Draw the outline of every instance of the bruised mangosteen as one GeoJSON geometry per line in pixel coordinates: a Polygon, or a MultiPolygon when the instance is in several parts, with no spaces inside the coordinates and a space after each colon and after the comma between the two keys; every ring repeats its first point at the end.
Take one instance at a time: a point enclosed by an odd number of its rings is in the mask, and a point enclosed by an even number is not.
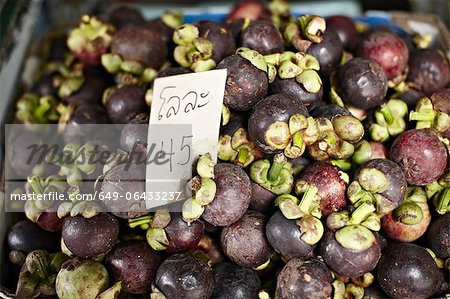
{"type": "Polygon", "coordinates": [[[122,290],[130,294],[141,294],[150,291],[152,282],[153,282],[158,268],[161,262],[161,258],[158,252],[154,251],[145,241],[129,241],[116,245],[106,257],[106,266],[115,281],[121,281],[122,290]]]}
{"type": "Polygon", "coordinates": [[[116,123],[120,124],[127,123],[133,119],[137,115],[141,113],[148,113],[149,109],[145,101],[145,96],[146,92],[145,88],[140,86],[134,85],[126,85],[121,87],[107,91],[106,98],[106,108],[107,114],[112,123],[116,123]]]}
{"type": "Polygon", "coordinates": [[[251,62],[241,56],[241,55],[236,54],[227,57],[218,64],[217,69],[227,69],[228,72],[224,96],[224,104],[235,110],[242,111],[249,110],[263,98],[267,95],[268,87],[268,81],[267,74],[263,71],[254,66],[251,62]]]}
{"type": "Polygon", "coordinates": [[[373,270],[376,266],[381,255],[381,248],[377,237],[368,229],[360,225],[348,225],[337,231],[327,230],[320,242],[319,251],[325,262],[331,269],[342,276],[353,277],[357,277],[373,270]]]}
{"type": "Polygon", "coordinates": [[[241,168],[235,165],[226,163],[221,163],[214,166],[214,180],[216,184],[216,193],[214,199],[210,204],[206,205],[202,218],[209,223],[218,226],[225,226],[234,223],[242,217],[250,204],[252,191],[249,177],[241,168]]]}
{"type": "Polygon", "coordinates": [[[334,87],[344,103],[346,103],[361,109],[370,109],[379,106],[383,101],[386,95],[388,86],[385,71],[375,62],[367,59],[359,58],[354,58],[338,68],[332,80],[334,87]]]}
{"type": "Polygon", "coordinates": [[[229,259],[240,266],[256,268],[264,265],[270,261],[270,257],[273,251],[265,235],[266,217],[259,212],[253,211],[249,211],[236,222],[224,228],[221,234],[221,241],[222,249],[229,259]]]}
{"type": "Polygon", "coordinates": [[[422,186],[431,183],[440,177],[446,169],[448,156],[446,146],[442,143],[433,130],[421,130],[414,129],[405,132],[398,136],[391,147],[390,154],[390,158],[400,166],[406,177],[407,182],[412,185],[422,186]]]}
{"type": "Polygon", "coordinates": [[[332,284],[333,280],[331,273],[323,262],[316,258],[305,258],[303,259],[293,259],[286,264],[278,275],[277,279],[276,292],[277,298],[282,299],[311,298],[323,299],[330,298],[333,290],[332,284]]]}
{"type": "Polygon", "coordinates": [[[272,22],[268,21],[259,20],[257,21],[252,21],[248,26],[241,34],[241,46],[249,48],[257,51],[263,55],[283,52],[284,48],[284,42],[281,34],[272,22]]]}

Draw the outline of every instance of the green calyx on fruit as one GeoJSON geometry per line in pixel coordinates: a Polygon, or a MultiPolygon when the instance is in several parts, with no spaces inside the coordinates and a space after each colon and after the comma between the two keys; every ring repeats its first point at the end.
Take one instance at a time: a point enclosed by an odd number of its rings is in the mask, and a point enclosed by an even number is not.
{"type": "Polygon", "coordinates": [[[356,144],[354,148],[354,153],[351,158],[354,163],[358,165],[361,165],[370,160],[371,160],[372,156],[372,150],[371,146],[369,142],[365,140],[362,140],[356,144]]]}
{"type": "Polygon", "coordinates": [[[268,190],[275,194],[283,194],[288,193],[291,191],[294,181],[291,171],[288,166],[287,159],[282,154],[278,154],[274,156],[272,163],[266,159],[259,160],[251,164],[250,169],[250,176],[253,181],[268,190]]]}
{"type": "MultiPolygon", "coordinates": [[[[68,185],[63,178],[56,175],[50,176],[44,179],[34,175],[27,176],[27,184],[31,189],[32,193],[44,195],[45,194],[50,194],[50,192],[63,192],[67,189],[68,185]]],[[[27,201],[27,202],[33,202],[27,207],[30,209],[29,212],[36,212],[40,211],[41,212],[52,207],[54,202],[52,200],[48,200],[47,201],[45,197],[41,200],[37,200],[27,201]]]]}
{"type": "Polygon", "coordinates": [[[174,59],[183,67],[188,68],[196,72],[201,72],[210,70],[216,67],[216,63],[212,58],[212,54],[214,50],[214,46],[212,42],[199,36],[199,29],[195,26],[191,24],[185,24],[175,29],[173,36],[173,41],[177,46],[174,51],[174,59]]]}
{"type": "Polygon", "coordinates": [[[117,77],[122,84],[146,84],[150,83],[157,77],[158,71],[150,67],[147,67],[140,62],[133,60],[124,60],[119,54],[106,53],[101,56],[101,63],[109,73],[117,75],[117,77]]]}
{"type": "Polygon", "coordinates": [[[199,158],[197,165],[197,171],[198,175],[193,178],[190,183],[190,188],[192,192],[192,197],[188,199],[183,203],[182,212],[182,217],[185,222],[190,223],[200,218],[204,211],[206,205],[210,204],[214,200],[216,193],[216,184],[214,180],[214,163],[209,152],[199,158]]]}
{"type": "Polygon", "coordinates": [[[77,296],[85,298],[94,298],[107,289],[109,282],[109,276],[107,270],[101,263],[91,260],[83,260],[76,258],[66,261],[62,266],[56,278],[56,292],[59,298],[64,299],[78,298],[77,296]]]}
{"type": "Polygon", "coordinates": [[[368,249],[376,242],[376,238],[372,232],[368,229],[363,226],[359,225],[353,225],[353,224],[344,227],[336,231],[335,234],[336,241],[342,246],[346,248],[359,251],[363,251],[368,249]]]}
{"type": "Polygon", "coordinates": [[[35,94],[31,93],[24,93],[18,100],[16,106],[17,109],[16,116],[17,119],[25,124],[41,124],[54,123],[58,121],[60,117],[60,114],[57,109],[59,103],[53,96],[49,95],[44,96],[40,97],[35,94]]]}
{"type": "Polygon", "coordinates": [[[302,233],[302,240],[310,245],[314,245],[320,240],[324,233],[324,229],[320,219],[321,214],[317,210],[318,205],[314,198],[317,191],[316,187],[310,186],[303,196],[301,200],[294,196],[289,194],[283,194],[277,197],[274,204],[279,207],[284,217],[288,219],[296,219],[296,223],[302,233]]]}
{"type": "Polygon", "coordinates": [[[167,26],[175,30],[177,28],[181,26],[182,24],[182,17],[181,12],[177,11],[170,11],[162,14],[162,15],[160,18],[163,23],[167,26]]]}
{"type": "Polygon", "coordinates": [[[53,296],[56,294],[55,287],[55,282],[56,276],[62,265],[68,258],[66,255],[61,252],[50,254],[45,250],[36,250],[29,253],[26,257],[19,276],[19,279],[16,291],[16,296],[20,298],[27,298],[36,297],[40,295],[45,296],[53,296]]]}
{"type": "Polygon", "coordinates": [[[417,101],[415,110],[410,112],[409,117],[409,121],[416,121],[416,129],[421,129],[432,128],[439,132],[444,132],[450,128],[450,117],[447,113],[440,111],[434,110],[433,104],[429,98],[425,97],[417,101]]]}
{"type": "Polygon", "coordinates": [[[404,224],[410,225],[414,225],[420,223],[423,218],[423,212],[420,204],[426,204],[427,200],[426,194],[424,190],[420,187],[409,187],[406,198],[402,202],[393,212],[393,217],[398,221],[404,224]]]}
{"type": "Polygon", "coordinates": [[[333,125],[334,131],[341,139],[351,143],[355,143],[361,140],[364,134],[364,127],[358,119],[353,116],[349,115],[338,115],[331,120],[333,125]]]}
{"type": "Polygon", "coordinates": [[[381,142],[386,142],[389,138],[398,136],[401,133],[406,129],[406,123],[404,118],[408,113],[408,108],[406,103],[401,100],[396,99],[392,99],[384,104],[374,112],[375,123],[370,126],[369,132],[373,140],[381,142]]]}
{"type": "Polygon", "coordinates": [[[70,32],[67,41],[68,46],[71,51],[77,53],[84,52],[93,53],[105,51],[110,45],[116,30],[111,24],[102,21],[94,16],[84,15],[81,19],[79,26],[70,32]]]}
{"type": "Polygon", "coordinates": [[[92,174],[96,169],[96,164],[91,161],[96,161],[95,154],[98,152],[93,144],[87,143],[81,146],[75,143],[67,143],[64,147],[61,153],[49,152],[45,159],[48,163],[60,166],[60,174],[66,177],[67,183],[71,186],[82,184],[83,174],[92,174]]]}
{"type": "Polygon", "coordinates": [[[303,37],[312,42],[316,43],[320,43],[323,39],[322,35],[326,29],[326,24],[325,19],[319,16],[315,15],[303,15],[298,18],[298,20],[303,37]]]}
{"type": "Polygon", "coordinates": [[[218,155],[219,159],[225,161],[229,161],[241,167],[245,167],[251,164],[256,158],[261,156],[261,154],[254,145],[249,139],[248,135],[247,130],[243,128],[239,128],[232,136],[226,135],[221,135],[219,138],[219,143],[218,155]]]}
{"type": "Polygon", "coordinates": [[[118,282],[117,282],[112,286],[97,296],[96,299],[114,299],[118,298],[122,288],[122,282],[120,281],[118,282]]]}

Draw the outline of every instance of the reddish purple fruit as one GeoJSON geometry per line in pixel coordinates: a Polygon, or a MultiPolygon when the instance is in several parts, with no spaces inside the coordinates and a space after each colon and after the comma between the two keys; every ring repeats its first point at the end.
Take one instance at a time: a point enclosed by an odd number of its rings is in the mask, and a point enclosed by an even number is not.
{"type": "Polygon", "coordinates": [[[252,21],[248,27],[242,32],[241,37],[241,46],[249,48],[258,51],[260,54],[265,55],[275,53],[281,53],[284,49],[284,41],[282,35],[272,22],[268,21],[252,21]]]}
{"type": "Polygon", "coordinates": [[[439,139],[432,130],[418,130],[414,129],[405,132],[398,136],[392,145],[390,152],[390,158],[400,166],[404,173],[408,184],[423,186],[433,182],[441,176],[446,168],[448,156],[446,147],[439,139]]]}
{"type": "Polygon", "coordinates": [[[251,20],[270,19],[270,13],[263,1],[257,0],[247,0],[243,1],[239,1],[232,9],[227,18],[228,21],[232,20],[241,19],[245,19],[247,18],[251,20]]]}
{"type": "Polygon", "coordinates": [[[337,238],[337,232],[330,230],[326,231],[319,244],[319,251],[325,262],[331,269],[342,276],[353,277],[357,277],[373,270],[376,266],[381,255],[381,247],[378,238],[366,228],[358,226],[348,226],[340,230],[347,230],[345,236],[341,239],[337,238]]]}
{"type": "Polygon", "coordinates": [[[269,242],[276,251],[281,254],[284,260],[288,261],[294,258],[304,257],[311,253],[315,246],[309,244],[302,239],[302,235],[305,233],[297,223],[296,219],[287,219],[280,211],[276,211],[269,220],[266,227],[266,235],[269,242]]]}
{"type": "Polygon", "coordinates": [[[144,67],[150,67],[158,70],[166,60],[168,53],[167,47],[159,34],[145,27],[135,26],[130,26],[122,29],[115,35],[111,45],[111,51],[113,54],[117,54],[121,56],[123,60],[130,60],[137,61],[144,65],[144,67]]]}
{"type": "Polygon", "coordinates": [[[155,280],[155,283],[158,289],[168,298],[202,299],[206,299],[210,298],[214,290],[214,277],[211,268],[203,261],[187,253],[182,254],[175,254],[164,260],[158,269],[155,280]]]}
{"type": "Polygon", "coordinates": [[[320,199],[320,209],[323,215],[328,215],[332,213],[343,209],[346,205],[346,182],[341,178],[339,168],[327,162],[317,162],[308,166],[301,174],[296,184],[300,181],[305,181],[308,185],[317,187],[317,195],[320,199]]]}
{"type": "Polygon", "coordinates": [[[409,52],[406,44],[403,39],[393,33],[385,31],[373,31],[362,40],[358,50],[358,55],[364,58],[371,59],[380,65],[383,69],[386,75],[389,80],[393,79],[403,73],[408,62],[409,52]]]}
{"type": "Polygon", "coordinates": [[[62,231],[62,237],[67,248],[75,255],[82,258],[90,258],[94,259],[103,255],[109,252],[115,244],[118,239],[119,233],[119,225],[117,220],[115,217],[105,213],[101,213],[91,218],[85,218],[81,216],[69,217],[65,218],[65,219],[62,231]]]}
{"type": "Polygon", "coordinates": [[[381,225],[383,233],[389,238],[395,241],[400,242],[411,242],[416,240],[422,236],[426,231],[430,222],[431,218],[429,208],[426,202],[424,203],[417,203],[421,209],[423,214],[422,219],[419,223],[415,224],[405,224],[395,217],[394,212],[390,212],[381,219],[381,225]]]}

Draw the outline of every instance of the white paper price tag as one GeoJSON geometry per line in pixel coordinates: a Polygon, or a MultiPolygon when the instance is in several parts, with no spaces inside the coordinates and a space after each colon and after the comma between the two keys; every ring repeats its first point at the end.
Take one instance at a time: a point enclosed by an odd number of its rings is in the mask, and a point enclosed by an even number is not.
{"type": "MultiPolygon", "coordinates": [[[[146,192],[149,196],[156,192],[183,192],[186,181],[190,180],[192,175],[192,163],[201,155],[209,152],[215,162],[217,158],[217,149],[224,92],[227,74],[226,69],[173,76],[155,79],[153,89],[153,98],[149,124],[148,138],[147,143],[164,153],[166,163],[152,163],[147,165],[146,172],[146,192]]],[[[152,208],[166,204],[168,202],[157,202],[153,200],[147,200],[147,207],[152,208]]]]}

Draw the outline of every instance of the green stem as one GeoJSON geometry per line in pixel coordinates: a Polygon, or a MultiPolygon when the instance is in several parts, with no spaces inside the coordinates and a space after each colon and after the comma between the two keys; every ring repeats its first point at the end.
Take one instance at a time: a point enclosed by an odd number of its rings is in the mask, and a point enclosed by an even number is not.
{"type": "Polygon", "coordinates": [[[437,213],[442,214],[449,212],[450,208],[450,188],[445,188],[441,193],[435,203],[437,213]]]}
{"type": "Polygon", "coordinates": [[[368,216],[376,210],[374,204],[368,201],[367,201],[363,203],[352,213],[352,214],[349,221],[353,224],[358,224],[365,220],[368,216]]]}
{"type": "Polygon", "coordinates": [[[428,121],[432,122],[433,121],[435,117],[435,113],[434,111],[430,111],[424,112],[423,111],[419,112],[415,111],[411,111],[409,117],[410,120],[419,121],[428,121]]]}
{"type": "Polygon", "coordinates": [[[43,188],[41,184],[41,180],[39,177],[35,176],[28,176],[27,180],[34,192],[34,193],[39,194],[43,194],[43,188]]]}
{"type": "Polygon", "coordinates": [[[380,108],[380,112],[384,117],[385,119],[387,124],[391,125],[394,121],[395,119],[391,111],[388,106],[389,105],[384,105],[380,108]]]}
{"type": "Polygon", "coordinates": [[[310,212],[316,207],[312,207],[315,197],[316,196],[318,191],[316,186],[309,185],[307,188],[305,193],[304,193],[299,205],[300,210],[304,213],[306,214],[310,214],[310,212]]]}
{"type": "Polygon", "coordinates": [[[299,148],[302,148],[303,144],[303,137],[301,133],[300,132],[296,132],[296,134],[295,132],[292,138],[292,142],[293,146],[295,146],[299,148]]]}
{"type": "Polygon", "coordinates": [[[134,228],[138,226],[147,225],[145,224],[149,225],[151,224],[153,219],[152,218],[151,216],[145,216],[141,217],[132,219],[129,219],[129,223],[128,224],[130,228],[134,228]]]}
{"type": "Polygon", "coordinates": [[[238,153],[237,160],[239,162],[243,164],[241,165],[244,165],[248,158],[250,154],[250,153],[249,149],[245,147],[242,147],[238,149],[238,153]]]}
{"type": "Polygon", "coordinates": [[[268,174],[268,179],[271,181],[276,181],[278,178],[280,174],[282,169],[283,169],[286,162],[286,157],[282,154],[278,154],[274,156],[271,167],[270,168],[268,174]]]}

